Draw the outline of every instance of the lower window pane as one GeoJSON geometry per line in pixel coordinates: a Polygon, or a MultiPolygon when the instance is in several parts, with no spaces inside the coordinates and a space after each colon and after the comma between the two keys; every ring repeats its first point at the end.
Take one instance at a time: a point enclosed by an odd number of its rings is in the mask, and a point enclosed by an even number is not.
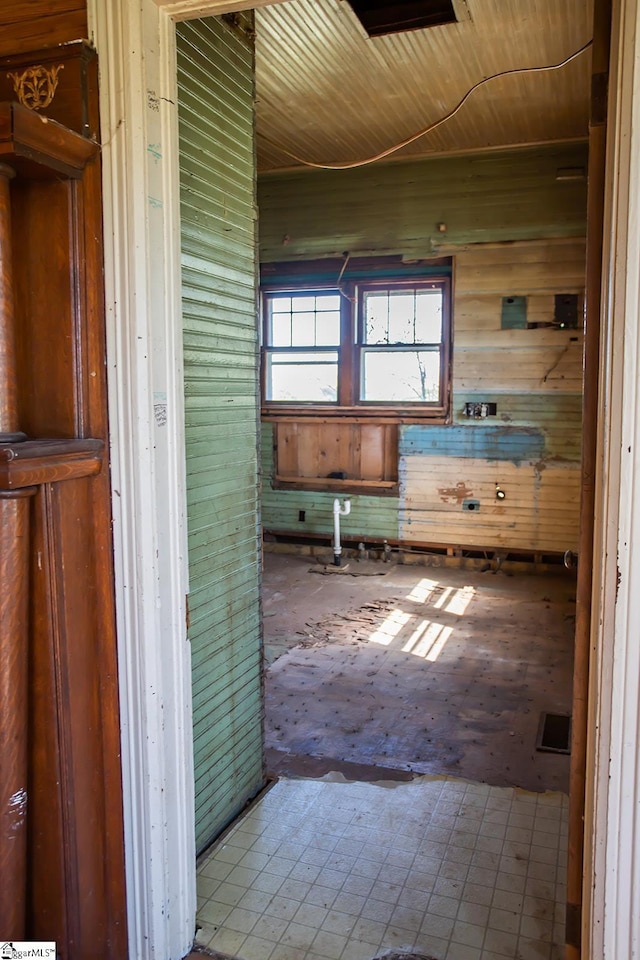
{"type": "Polygon", "coordinates": [[[440,354],[436,351],[409,350],[405,351],[385,351],[365,350],[362,355],[361,401],[406,403],[413,402],[438,402],[440,395],[440,354]]]}
{"type": "Polygon", "coordinates": [[[337,351],[318,354],[267,354],[267,401],[302,402],[337,403],[338,357],[337,351]]]}

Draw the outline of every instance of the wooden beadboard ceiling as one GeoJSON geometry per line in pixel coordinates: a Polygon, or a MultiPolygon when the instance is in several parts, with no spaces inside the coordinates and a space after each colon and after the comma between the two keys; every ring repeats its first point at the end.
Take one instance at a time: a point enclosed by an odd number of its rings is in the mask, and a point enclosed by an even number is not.
{"type": "MultiPolygon", "coordinates": [[[[369,40],[346,0],[292,0],[256,10],[257,60],[257,120],[259,170],[266,171],[299,166],[281,147],[302,158],[321,163],[354,162],[383,151],[448,113],[474,84],[485,77],[507,70],[553,64],[564,60],[592,38],[592,0],[456,0],[460,23],[369,40]]],[[[587,136],[590,50],[561,69],[543,73],[512,75],[490,81],[476,90],[454,118],[394,156],[403,158],[529,143],[579,139],[587,136]]]]}

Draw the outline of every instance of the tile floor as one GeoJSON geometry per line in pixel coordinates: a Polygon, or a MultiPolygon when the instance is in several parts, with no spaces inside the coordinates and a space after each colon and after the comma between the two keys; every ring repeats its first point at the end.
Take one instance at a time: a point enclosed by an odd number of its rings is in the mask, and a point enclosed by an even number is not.
{"type": "Polygon", "coordinates": [[[333,778],[318,780],[279,780],[198,863],[198,942],[216,952],[246,960],[369,960],[388,949],[410,948],[442,960],[559,960],[563,955],[563,920],[565,900],[567,797],[559,793],[539,794],[446,778],[422,777],[408,783],[378,784],[342,782],[333,778]]]}

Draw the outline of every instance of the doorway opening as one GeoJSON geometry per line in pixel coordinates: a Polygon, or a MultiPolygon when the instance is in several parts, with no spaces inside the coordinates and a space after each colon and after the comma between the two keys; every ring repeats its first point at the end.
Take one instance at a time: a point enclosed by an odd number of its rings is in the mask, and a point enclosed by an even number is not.
{"type": "MultiPolygon", "coordinates": [[[[266,554],[263,598],[268,656],[284,645],[266,674],[268,771],[275,774],[337,773],[358,781],[427,776],[474,784],[486,799],[492,789],[567,790],[568,757],[538,753],[534,747],[540,712],[570,712],[575,584],[559,562],[548,579],[513,573],[504,557],[523,551],[537,561],[576,550],[580,468],[581,334],[557,319],[556,304],[584,294],[585,177],[558,177],[557,170],[585,168],[586,146],[562,139],[550,146],[470,152],[448,160],[428,155],[388,165],[376,172],[378,226],[367,222],[371,181],[352,164],[334,191],[336,172],[299,174],[275,159],[260,184],[262,275],[288,324],[268,325],[265,368],[299,376],[293,396],[263,377],[263,521],[275,539],[321,537],[336,493],[354,493],[346,531],[350,542],[390,549],[372,576],[362,575],[360,555],[334,575],[311,560],[266,554]],[[453,335],[426,338],[416,333],[416,279],[412,279],[413,331],[393,338],[389,313],[385,325],[364,316],[362,290],[381,274],[363,274],[353,229],[377,256],[374,270],[416,270],[423,285],[437,268],[442,291],[452,273],[453,335]],[[371,359],[414,355],[436,357],[437,387],[415,399],[367,382],[371,359]],[[432,548],[451,561],[486,551],[496,566],[393,563],[394,553],[432,548]],[[323,397],[308,397],[301,371],[322,366],[323,397]],[[519,187],[495,202],[505,178],[513,184],[532,177],[525,200],[519,187]],[[331,336],[318,300],[337,301],[331,336]],[[323,593],[326,609],[309,618],[309,599],[323,593]],[[305,619],[288,626],[297,590],[305,619]],[[538,200],[543,195],[562,225],[553,227],[538,200]],[[465,220],[485,202],[489,211],[481,224],[465,220]],[[505,226],[506,207],[519,206],[516,226],[505,226]],[[360,305],[350,322],[342,299],[360,305]],[[455,232],[450,211],[465,207],[455,232]],[[308,276],[311,255],[325,263],[308,276]],[[278,591],[284,595],[284,617],[278,621],[278,591]],[[477,204],[464,197],[471,179],[477,204]],[[326,276],[338,249],[336,276],[326,276]]],[[[501,795],[482,808],[502,815],[488,850],[477,846],[453,869],[442,858],[415,934],[434,935],[437,898],[461,891],[443,945],[489,954],[496,942],[487,920],[505,899],[494,883],[490,902],[476,904],[479,931],[468,932],[464,891],[474,868],[500,873],[501,858],[525,863],[521,903],[545,882],[544,925],[535,937],[526,913],[515,907],[504,931],[513,957],[536,941],[548,957],[562,941],[555,903],[562,898],[564,820],[549,832],[518,808],[500,809],[501,795]],[[533,832],[552,834],[553,863],[533,858],[533,832]]],[[[249,369],[252,342],[248,332],[216,386],[211,438],[199,434],[207,379],[187,363],[187,398],[193,397],[195,455],[187,455],[189,477],[203,493],[192,500],[202,520],[191,559],[213,563],[206,511],[228,517],[232,546],[247,546],[247,576],[256,573],[255,543],[234,524],[233,478],[221,493],[230,451],[240,450],[237,424],[218,412],[221,399],[242,397],[242,349],[249,369]]],[[[222,738],[215,720],[196,725],[206,760],[212,733],[223,765],[231,741],[243,745],[242,769],[254,770],[260,674],[242,606],[235,607],[228,579],[220,602],[230,601],[241,643],[224,648],[234,670],[229,689],[218,658],[202,657],[193,679],[208,710],[217,690],[230,721],[222,738]]],[[[202,869],[209,917],[212,947],[241,947],[249,956],[268,949],[250,927],[260,918],[234,915],[235,908],[262,915],[283,894],[272,889],[250,890],[256,909],[215,899],[250,896],[229,864],[251,871],[258,855],[295,860],[254,846],[240,859],[241,824],[220,843],[202,869]]],[[[230,161],[211,198],[201,192],[202,171],[197,157],[182,166],[192,228],[186,256],[200,292],[211,276],[198,245],[211,224],[227,233],[217,259],[232,273],[238,268],[239,240],[252,237],[230,161]]],[[[232,289],[224,275],[213,299],[224,305],[209,331],[201,328],[198,309],[191,311],[194,356],[223,349],[232,289]]],[[[237,160],[240,116],[237,77],[230,84],[223,70],[215,108],[232,129],[222,149],[237,160]]],[[[241,49],[251,49],[251,31],[243,17],[230,17],[213,30],[213,47],[234,45],[234,67],[241,49]]],[[[286,922],[306,926],[312,905],[325,911],[321,924],[349,923],[329,906],[309,902],[312,888],[286,922]]],[[[199,52],[190,58],[191,79],[212,66],[199,52]]],[[[358,938],[324,927],[324,934],[348,937],[341,949],[364,949],[358,938]]],[[[296,946],[282,930],[272,956],[296,946]]],[[[447,829],[440,820],[444,807],[429,812],[431,830],[447,829]]],[[[255,580],[236,584],[250,607],[255,580]]],[[[254,465],[240,454],[234,465],[248,464],[249,485],[254,465]]],[[[247,411],[245,440],[250,448],[251,411],[247,411]]],[[[204,119],[208,105],[195,94],[204,119]]],[[[246,782],[227,810],[250,788],[246,782]]]]}

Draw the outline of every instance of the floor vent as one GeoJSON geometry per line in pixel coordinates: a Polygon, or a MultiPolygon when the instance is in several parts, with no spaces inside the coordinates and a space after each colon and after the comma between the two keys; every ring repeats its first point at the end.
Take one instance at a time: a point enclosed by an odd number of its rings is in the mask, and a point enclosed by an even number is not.
{"type": "Polygon", "coordinates": [[[570,754],[571,732],[571,716],[548,713],[541,713],[536,746],[537,751],[565,754],[570,754]]]}

